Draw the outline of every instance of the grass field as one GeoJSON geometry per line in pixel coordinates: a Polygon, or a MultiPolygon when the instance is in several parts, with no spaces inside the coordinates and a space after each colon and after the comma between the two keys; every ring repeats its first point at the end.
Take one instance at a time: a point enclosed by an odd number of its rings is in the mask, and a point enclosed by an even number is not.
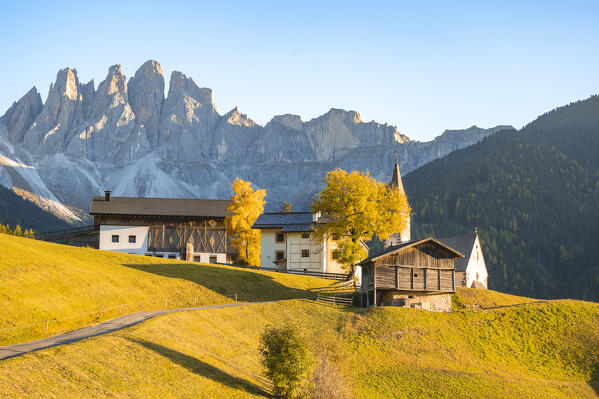
{"type": "Polygon", "coordinates": [[[331,281],[316,278],[184,262],[59,245],[18,237],[0,234],[0,334],[0,345],[24,341],[74,329],[123,314],[143,310],[231,302],[237,293],[239,301],[251,301],[308,297],[317,288],[331,285],[331,281]],[[33,323],[40,323],[26,328],[10,329],[15,326],[29,325],[33,323]],[[47,332],[45,320],[49,320],[47,332]]]}
{"type": "Polygon", "coordinates": [[[161,398],[178,397],[223,398],[266,397],[268,388],[259,375],[263,372],[258,359],[258,338],[265,326],[292,323],[298,326],[310,342],[331,342],[356,398],[482,398],[594,398],[599,390],[599,304],[567,300],[528,303],[530,299],[503,295],[490,291],[461,289],[458,293],[465,305],[481,303],[507,307],[488,310],[467,309],[449,313],[434,313],[414,309],[394,308],[358,309],[337,308],[303,300],[294,300],[235,308],[195,311],[163,316],[125,330],[61,347],[53,348],[0,362],[0,397],[66,397],[161,398]]]}

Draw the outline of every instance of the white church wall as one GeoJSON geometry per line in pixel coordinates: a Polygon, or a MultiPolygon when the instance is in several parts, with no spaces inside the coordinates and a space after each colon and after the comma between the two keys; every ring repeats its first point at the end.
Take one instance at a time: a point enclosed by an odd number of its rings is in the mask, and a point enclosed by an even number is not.
{"type": "Polygon", "coordinates": [[[487,289],[488,278],[488,274],[482,251],[479,240],[477,235],[474,243],[474,247],[472,251],[466,271],[466,281],[467,287],[471,287],[474,281],[480,281],[487,289]]]}

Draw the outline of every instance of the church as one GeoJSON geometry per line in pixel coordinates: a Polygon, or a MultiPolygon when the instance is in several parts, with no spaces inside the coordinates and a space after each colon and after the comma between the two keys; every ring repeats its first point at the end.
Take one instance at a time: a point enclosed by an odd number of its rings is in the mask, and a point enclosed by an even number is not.
{"type": "MultiPolygon", "coordinates": [[[[363,306],[373,306],[384,305],[409,307],[435,311],[449,311],[451,307],[451,294],[455,292],[457,286],[487,288],[487,273],[477,232],[474,237],[451,237],[441,240],[430,237],[418,240],[411,239],[410,217],[407,222],[403,231],[393,234],[384,242],[384,249],[358,263],[361,273],[361,302],[363,306]]],[[[387,184],[391,188],[405,194],[398,163],[396,160],[391,181],[387,184]]]]}
{"type": "MultiPolygon", "coordinates": [[[[470,234],[441,238],[437,240],[463,254],[465,257],[455,260],[456,285],[461,287],[480,288],[488,288],[488,274],[477,229],[475,227],[474,234],[470,234]]],[[[411,240],[410,218],[408,217],[407,224],[404,230],[390,236],[385,242],[384,247],[386,248],[408,242],[411,240]]],[[[387,184],[390,188],[398,190],[405,195],[405,193],[397,160],[396,159],[391,181],[387,184]]]]}

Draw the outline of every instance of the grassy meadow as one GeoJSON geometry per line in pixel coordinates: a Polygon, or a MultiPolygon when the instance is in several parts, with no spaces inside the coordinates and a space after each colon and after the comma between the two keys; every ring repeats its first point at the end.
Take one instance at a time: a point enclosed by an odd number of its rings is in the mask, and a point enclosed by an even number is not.
{"type": "Polygon", "coordinates": [[[0,334],[0,345],[21,342],[81,327],[124,314],[143,310],[168,308],[231,302],[237,293],[238,301],[252,301],[293,298],[304,298],[312,295],[315,289],[331,285],[331,281],[317,278],[185,262],[60,245],[0,234],[0,334]],[[11,329],[15,326],[29,325],[34,323],[40,323],[26,328],[11,329]],[[49,320],[47,332],[45,320],[49,320]]]}
{"type": "Polygon", "coordinates": [[[530,303],[530,299],[499,294],[491,291],[460,289],[458,295],[465,306],[483,302],[492,303],[494,309],[484,310],[469,307],[450,313],[434,313],[421,310],[389,307],[372,309],[339,308],[303,300],[294,300],[232,308],[192,311],[162,316],[124,330],[61,347],[52,348],[0,362],[0,397],[62,397],[161,398],[194,397],[245,398],[268,397],[268,385],[263,379],[258,353],[258,339],[266,324],[294,323],[318,351],[326,342],[346,376],[355,398],[406,398],[423,397],[446,398],[595,398],[599,387],[599,305],[580,301],[565,300],[530,303]]]}

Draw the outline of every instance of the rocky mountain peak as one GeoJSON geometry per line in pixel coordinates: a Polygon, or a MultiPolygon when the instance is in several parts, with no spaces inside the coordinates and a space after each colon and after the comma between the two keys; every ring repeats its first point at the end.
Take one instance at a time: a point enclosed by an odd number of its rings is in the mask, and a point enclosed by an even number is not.
{"type": "Polygon", "coordinates": [[[237,106],[230,111],[224,115],[223,114],[223,119],[227,121],[228,124],[239,126],[248,127],[252,127],[258,125],[254,121],[249,118],[246,114],[241,113],[241,112],[237,106]]]}
{"type": "Polygon", "coordinates": [[[106,78],[99,85],[96,94],[96,100],[94,106],[94,112],[95,114],[103,112],[106,108],[113,108],[119,105],[128,103],[128,99],[126,78],[122,70],[122,66],[118,64],[110,67],[106,78]]]}
{"type": "Polygon", "coordinates": [[[189,97],[193,99],[203,106],[207,105],[212,109],[216,110],[214,102],[212,90],[208,88],[200,88],[191,77],[186,76],[184,73],[177,71],[173,71],[170,78],[168,98],[175,96],[189,97]]]}
{"type": "Polygon", "coordinates": [[[268,128],[275,128],[279,125],[291,129],[301,131],[303,128],[303,121],[299,115],[287,114],[282,115],[276,115],[270,120],[266,126],[268,128]]]}
{"type": "MultiPolygon", "coordinates": [[[[67,67],[63,69],[58,72],[54,88],[59,96],[65,96],[69,99],[74,101],[78,100],[78,88],[79,84],[76,70],[67,67]]],[[[51,88],[52,91],[52,85],[51,88]]]]}
{"type": "Polygon", "coordinates": [[[154,142],[157,135],[160,121],[160,116],[162,105],[165,99],[164,94],[164,78],[161,64],[154,60],[149,60],[140,67],[129,81],[128,86],[128,96],[130,105],[136,116],[137,122],[144,125],[147,130],[147,134],[150,142],[154,142]]]}
{"type": "Polygon", "coordinates": [[[8,137],[10,142],[21,142],[25,133],[42,109],[43,105],[40,94],[38,92],[35,86],[34,86],[18,101],[14,103],[0,119],[0,123],[4,124],[8,130],[8,137]]]}

